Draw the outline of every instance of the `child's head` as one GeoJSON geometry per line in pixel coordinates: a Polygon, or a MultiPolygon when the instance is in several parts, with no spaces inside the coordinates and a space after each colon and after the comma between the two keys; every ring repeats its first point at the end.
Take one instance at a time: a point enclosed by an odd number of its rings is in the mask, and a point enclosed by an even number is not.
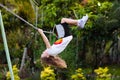
{"type": "Polygon", "coordinates": [[[42,57],[41,60],[42,63],[47,63],[45,64],[51,65],[55,67],[62,68],[67,68],[67,66],[65,62],[65,61],[58,57],[48,56],[50,57],[42,57]]]}

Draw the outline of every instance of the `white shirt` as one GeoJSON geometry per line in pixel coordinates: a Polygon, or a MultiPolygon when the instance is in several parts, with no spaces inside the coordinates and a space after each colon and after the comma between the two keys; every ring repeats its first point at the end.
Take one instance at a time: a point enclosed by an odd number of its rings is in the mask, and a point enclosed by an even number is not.
{"type": "Polygon", "coordinates": [[[48,48],[45,52],[47,52],[49,55],[54,56],[58,55],[60,53],[65,49],[72,39],[74,37],[71,35],[66,37],[65,37],[58,40],[50,47],[52,48],[48,48]]]}

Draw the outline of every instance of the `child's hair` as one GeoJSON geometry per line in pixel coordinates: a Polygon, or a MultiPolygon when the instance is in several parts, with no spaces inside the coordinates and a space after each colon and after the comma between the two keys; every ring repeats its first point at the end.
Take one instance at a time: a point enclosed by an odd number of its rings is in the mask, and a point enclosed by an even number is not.
{"type": "Polygon", "coordinates": [[[50,57],[45,57],[41,58],[41,61],[44,65],[44,63],[55,67],[62,68],[67,68],[66,62],[59,57],[58,57],[48,56],[50,57]]]}

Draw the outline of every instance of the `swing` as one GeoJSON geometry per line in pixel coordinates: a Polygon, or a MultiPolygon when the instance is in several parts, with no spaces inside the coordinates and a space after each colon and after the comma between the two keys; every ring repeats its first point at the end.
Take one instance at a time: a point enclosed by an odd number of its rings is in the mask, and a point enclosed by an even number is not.
{"type": "Polygon", "coordinates": [[[55,45],[51,45],[53,46],[49,49],[49,47],[46,52],[48,51],[52,56],[46,57],[47,56],[42,56],[41,58],[41,62],[55,67],[60,68],[67,68],[66,62],[58,56],[56,55],[59,55],[55,53],[60,53],[62,52],[60,51],[65,49],[66,45],[67,44],[71,41],[72,37],[72,35],[71,37],[68,29],[70,27],[66,27],[62,26],[67,24],[66,23],[62,23],[64,24],[59,24],[54,27],[55,29],[57,29],[52,31],[56,31],[57,37],[58,35],[58,40],[53,44],[55,45]],[[60,46],[58,48],[58,44],[61,44],[65,46],[62,46],[62,49],[60,46]],[[63,44],[62,41],[63,43],[63,38],[64,39],[64,43],[63,44]],[[61,50],[57,49],[60,48],[61,50]],[[57,45],[57,47],[54,46],[57,45]],[[70,36],[68,37],[65,36],[70,36]],[[65,38],[63,37],[67,37],[65,38]]]}
{"type": "MultiPolygon", "coordinates": [[[[61,68],[67,68],[67,66],[64,60],[63,60],[59,57],[57,56],[56,58],[52,56],[48,57],[50,58],[42,58],[41,61],[49,65],[50,65],[61,68]],[[58,64],[58,62],[59,62],[59,63],[58,64]]],[[[47,33],[51,33],[49,34],[53,33],[52,34],[54,33],[54,29],[55,27],[58,35],[58,38],[60,38],[64,37],[65,34],[63,26],[60,24],[55,26],[54,27],[52,32],[44,31],[42,32],[47,33]]],[[[9,9],[3,5],[1,3],[0,6],[5,9],[9,12],[11,13],[18,18],[33,28],[33,29],[38,30],[38,28],[33,25],[25,20],[21,17],[14,13],[9,9]]],[[[22,62],[20,69],[21,70],[24,64],[24,61],[26,52],[26,48],[25,47],[24,52],[22,62]]]]}
{"type": "MultiPolygon", "coordinates": [[[[30,26],[36,30],[38,30],[38,28],[33,25],[21,17],[16,14],[6,7],[0,3],[0,6],[5,9],[9,12],[11,13],[18,18],[30,26]]],[[[54,32],[42,31],[45,33],[52,33],[54,32]]]]}

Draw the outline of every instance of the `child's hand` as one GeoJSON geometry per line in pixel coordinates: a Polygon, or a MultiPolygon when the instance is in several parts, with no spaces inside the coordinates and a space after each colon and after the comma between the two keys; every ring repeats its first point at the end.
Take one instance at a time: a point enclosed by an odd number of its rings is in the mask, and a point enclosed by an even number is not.
{"type": "Polygon", "coordinates": [[[38,32],[43,33],[43,30],[39,28],[38,31],[38,32]]]}

